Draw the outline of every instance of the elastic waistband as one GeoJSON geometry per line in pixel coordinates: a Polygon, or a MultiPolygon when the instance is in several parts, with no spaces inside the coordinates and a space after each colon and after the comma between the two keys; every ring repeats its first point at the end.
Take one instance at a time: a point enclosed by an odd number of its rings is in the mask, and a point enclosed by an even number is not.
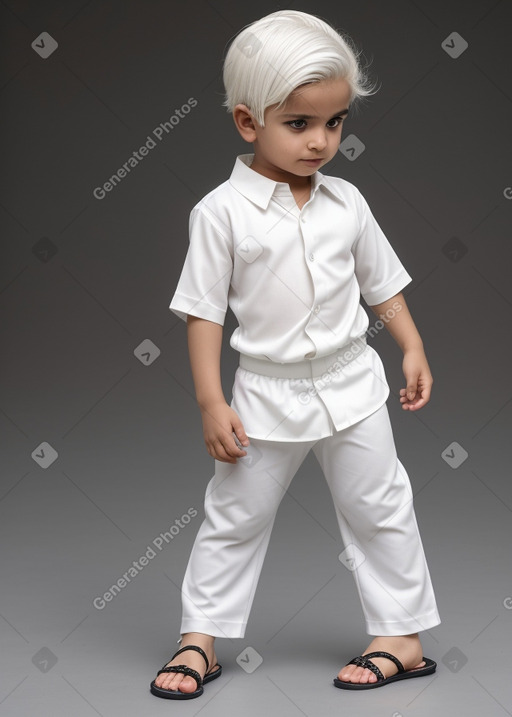
{"type": "Polygon", "coordinates": [[[279,363],[269,360],[252,357],[244,354],[240,354],[240,367],[246,370],[269,377],[298,379],[303,378],[316,378],[330,370],[336,370],[339,364],[345,366],[358,357],[367,349],[366,337],[359,337],[350,343],[327,356],[309,359],[300,362],[286,363],[279,363]]]}

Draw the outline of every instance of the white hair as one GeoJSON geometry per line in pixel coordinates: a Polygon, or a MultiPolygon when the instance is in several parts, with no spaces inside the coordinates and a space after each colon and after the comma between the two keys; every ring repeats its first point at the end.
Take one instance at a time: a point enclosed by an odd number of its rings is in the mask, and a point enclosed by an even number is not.
{"type": "Polygon", "coordinates": [[[318,17],[299,11],[281,10],[268,15],[246,26],[234,39],[224,60],[223,78],[226,96],[223,104],[230,113],[239,102],[247,106],[259,124],[264,127],[264,110],[271,105],[282,106],[292,91],[304,84],[325,80],[343,78],[348,82],[351,91],[350,102],[375,92],[358,61],[360,55],[350,37],[337,31],[318,17]]]}

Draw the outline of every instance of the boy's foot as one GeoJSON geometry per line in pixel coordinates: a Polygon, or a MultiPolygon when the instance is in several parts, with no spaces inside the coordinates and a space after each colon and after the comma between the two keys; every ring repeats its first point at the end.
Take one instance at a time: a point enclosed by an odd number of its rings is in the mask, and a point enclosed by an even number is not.
{"type": "MultiPolygon", "coordinates": [[[[400,660],[406,670],[422,667],[426,664],[422,659],[423,655],[421,643],[417,633],[412,635],[394,636],[383,636],[375,637],[363,654],[378,651],[389,652],[400,660]]],[[[369,669],[353,665],[345,665],[338,674],[338,679],[347,682],[364,684],[377,682],[377,676],[369,669]]],[[[379,657],[372,657],[371,660],[381,671],[386,679],[399,672],[397,666],[390,659],[379,657]]]]}
{"type": "MultiPolygon", "coordinates": [[[[171,690],[177,690],[187,693],[191,693],[195,691],[198,686],[194,678],[180,673],[162,673],[155,678],[155,685],[161,688],[171,690]]],[[[209,672],[215,670],[218,666],[217,660],[214,649],[214,637],[201,633],[187,633],[182,636],[182,642],[177,649],[190,645],[196,645],[202,648],[206,654],[209,661],[209,672]]],[[[177,665],[185,665],[197,671],[203,679],[206,671],[206,664],[202,656],[197,652],[193,650],[187,650],[166,664],[166,666],[177,665]]]]}

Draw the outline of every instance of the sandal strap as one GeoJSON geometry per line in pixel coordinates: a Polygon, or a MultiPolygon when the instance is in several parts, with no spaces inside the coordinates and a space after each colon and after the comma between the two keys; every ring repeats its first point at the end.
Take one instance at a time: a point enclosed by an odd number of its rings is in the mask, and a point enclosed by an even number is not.
{"type": "MultiPolygon", "coordinates": [[[[197,671],[184,664],[169,666],[165,666],[160,670],[158,671],[157,676],[163,673],[171,673],[169,672],[181,673],[191,677],[196,681],[198,690],[202,685],[203,679],[197,671]]],[[[208,673],[209,667],[209,661],[203,649],[195,645],[188,645],[181,648],[170,658],[169,662],[175,659],[180,654],[187,650],[193,650],[198,652],[204,658],[206,665],[206,670],[205,674],[208,673]]]]}
{"type": "Polygon", "coordinates": [[[195,670],[185,665],[175,665],[173,666],[165,667],[158,671],[157,676],[163,673],[168,673],[172,672],[181,673],[191,677],[196,681],[198,690],[202,686],[203,681],[199,673],[195,670]]]}
{"type": "Polygon", "coordinates": [[[206,665],[206,674],[209,669],[209,662],[206,654],[203,649],[198,646],[194,645],[188,645],[181,648],[171,657],[171,662],[177,656],[183,652],[187,650],[194,650],[198,652],[202,656],[205,661],[206,665]]]}
{"type": "Polygon", "coordinates": [[[377,666],[373,663],[365,656],[360,655],[352,659],[348,664],[354,664],[357,666],[362,667],[368,669],[374,673],[377,677],[379,681],[383,681],[385,678],[383,674],[377,666]]]}
{"type": "Polygon", "coordinates": [[[390,653],[383,651],[374,651],[365,655],[366,658],[377,657],[382,657],[386,658],[390,660],[395,664],[398,669],[398,672],[401,673],[405,672],[405,669],[403,665],[400,660],[390,653]]]}

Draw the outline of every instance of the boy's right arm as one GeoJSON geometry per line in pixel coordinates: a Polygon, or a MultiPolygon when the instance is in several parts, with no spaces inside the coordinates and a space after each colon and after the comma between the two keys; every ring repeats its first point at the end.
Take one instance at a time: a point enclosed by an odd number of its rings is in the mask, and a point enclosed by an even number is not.
{"type": "Polygon", "coordinates": [[[220,361],[223,327],[219,324],[190,315],[187,316],[187,327],[189,354],[197,401],[202,415],[204,438],[209,454],[217,460],[230,463],[236,463],[237,458],[247,455],[246,451],[238,447],[233,436],[233,431],[243,446],[249,446],[249,441],[239,417],[227,403],[223,394],[220,373],[220,361]]]}

